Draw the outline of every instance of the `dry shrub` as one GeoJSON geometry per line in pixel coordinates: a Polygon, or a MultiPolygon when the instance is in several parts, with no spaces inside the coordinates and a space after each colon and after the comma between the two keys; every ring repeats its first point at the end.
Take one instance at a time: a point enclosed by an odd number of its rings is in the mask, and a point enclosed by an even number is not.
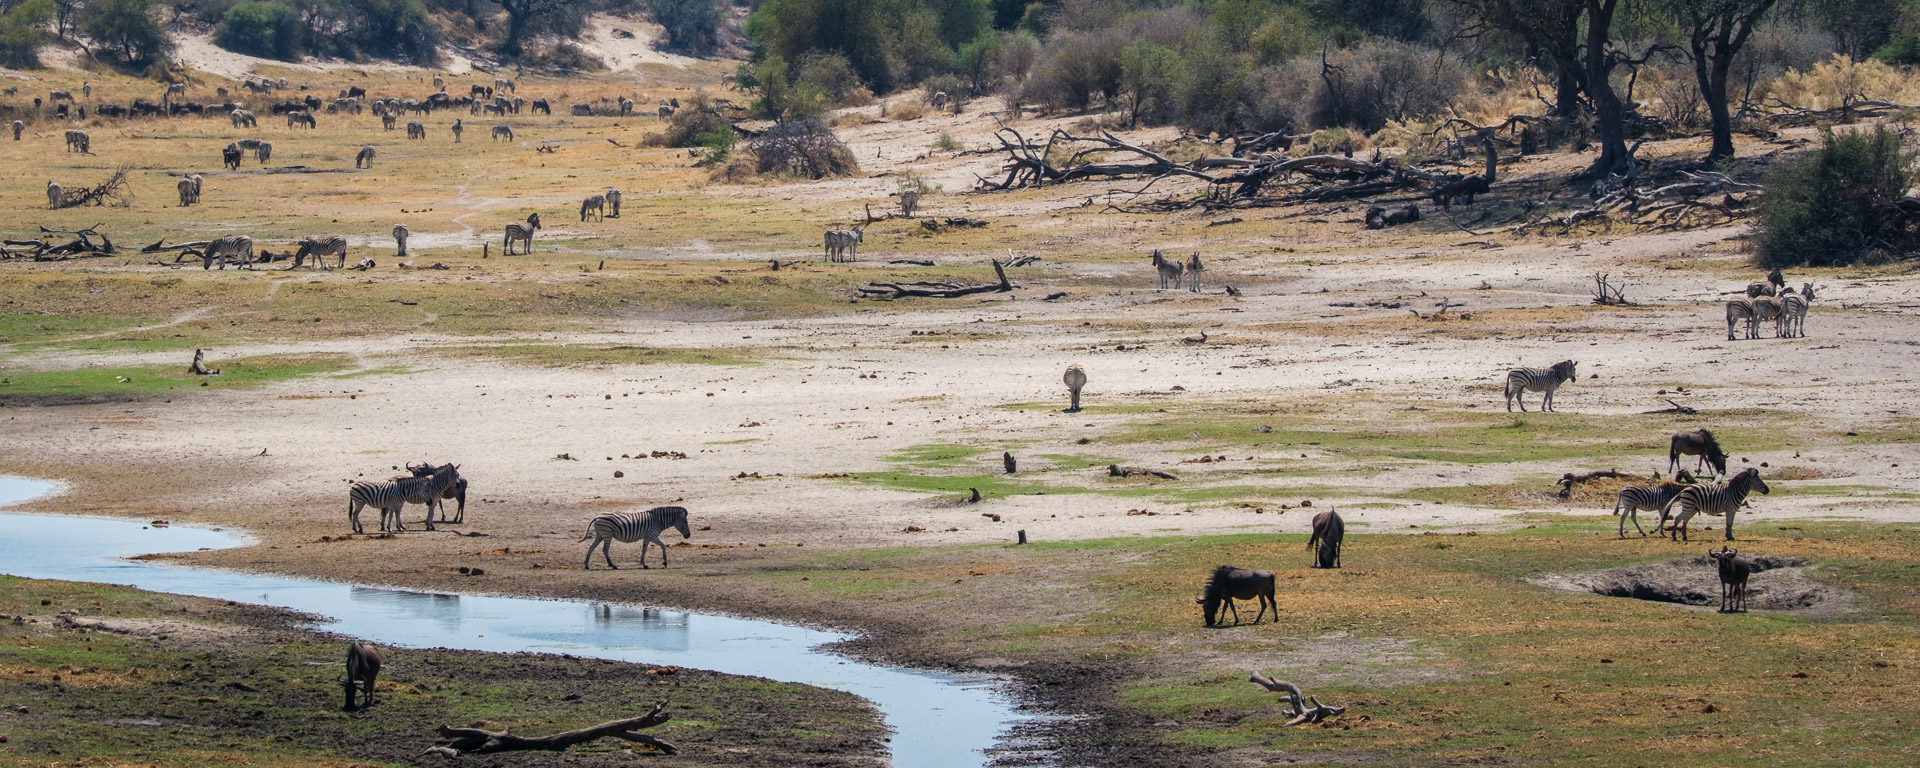
{"type": "Polygon", "coordinates": [[[1844,55],[1836,56],[1807,70],[1790,71],[1766,86],[1766,96],[1769,103],[1777,101],[1796,107],[1818,110],[1838,108],[1867,99],[1911,103],[1920,99],[1920,73],[1910,68],[1896,68],[1878,60],[1855,61],[1844,55]]]}
{"type": "Polygon", "coordinates": [[[725,163],[714,168],[708,176],[708,180],[717,183],[738,184],[747,182],[757,178],[758,159],[750,152],[737,152],[725,163]]]}
{"type": "Polygon", "coordinates": [[[1445,142],[1433,134],[1434,124],[1430,122],[1414,122],[1392,121],[1366,139],[1374,147],[1400,149],[1405,162],[1418,162],[1438,157],[1446,150],[1445,142]]]}
{"type": "Polygon", "coordinates": [[[811,179],[857,174],[860,170],[851,150],[826,127],[811,119],[779,123],[752,141],[751,150],[757,161],[756,166],[759,173],[801,177],[811,179]]]}
{"type": "Polygon", "coordinates": [[[521,59],[523,65],[535,68],[548,69],[563,72],[590,72],[605,69],[605,62],[599,57],[570,41],[563,40],[549,45],[528,48],[521,59]]]}
{"type": "Polygon", "coordinates": [[[1691,71],[1675,66],[1671,67],[1649,67],[1641,70],[1639,87],[1644,89],[1648,108],[1644,110],[1673,129],[1689,129],[1701,127],[1708,119],[1706,102],[1699,90],[1696,79],[1691,71]]]}
{"type": "Polygon", "coordinates": [[[883,104],[882,113],[883,117],[897,121],[908,121],[920,119],[931,109],[917,94],[896,102],[883,104]]]}
{"type": "Polygon", "coordinates": [[[1350,131],[1344,128],[1336,127],[1314,132],[1309,141],[1310,150],[1315,154],[1351,154],[1370,148],[1368,137],[1356,131],[1350,131]]]}
{"type": "Polygon", "coordinates": [[[1258,69],[1248,78],[1247,113],[1256,128],[1267,130],[1294,130],[1340,126],[1358,128],[1371,134],[1391,122],[1423,119],[1445,113],[1466,92],[1472,79],[1458,59],[1436,55],[1430,48],[1394,41],[1370,41],[1330,54],[1328,63],[1337,69],[1330,86],[1321,76],[1320,54],[1296,58],[1284,64],[1258,69]]]}

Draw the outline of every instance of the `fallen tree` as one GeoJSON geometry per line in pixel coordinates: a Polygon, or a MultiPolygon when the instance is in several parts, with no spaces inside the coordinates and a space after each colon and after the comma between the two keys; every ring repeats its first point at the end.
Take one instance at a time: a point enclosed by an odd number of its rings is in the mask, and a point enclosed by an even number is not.
{"type": "Polygon", "coordinates": [[[450,743],[429,748],[425,753],[457,758],[465,754],[486,754],[515,751],[564,751],[573,745],[609,737],[646,745],[669,755],[679,752],[672,744],[637,731],[663,724],[671,718],[663,712],[666,702],[660,702],[646,715],[609,722],[543,737],[524,737],[512,735],[508,730],[493,731],[476,728],[439,727],[438,732],[443,738],[451,739],[450,743]]]}
{"type": "Polygon", "coordinates": [[[1329,706],[1320,704],[1315,697],[1303,696],[1302,690],[1294,683],[1273,679],[1254,673],[1248,681],[1274,692],[1288,694],[1288,706],[1284,713],[1293,718],[1282,725],[1286,727],[1306,723],[1318,723],[1324,720],[1344,713],[1347,708],[1343,706],[1329,706]]]}
{"type": "Polygon", "coordinates": [[[856,290],[862,298],[889,300],[910,297],[939,298],[954,298],[983,293],[1012,291],[1013,287],[1007,277],[1002,264],[999,260],[991,260],[991,264],[998,279],[998,283],[970,286],[962,286],[946,281],[936,282],[892,283],[873,282],[856,290]]]}
{"type": "Polygon", "coordinates": [[[54,261],[78,258],[112,255],[118,253],[118,249],[106,235],[97,231],[100,223],[86,229],[72,231],[54,230],[41,226],[40,230],[43,235],[72,235],[73,239],[57,245],[41,240],[0,240],[0,253],[7,258],[30,258],[36,261],[54,261]]]}
{"type": "Polygon", "coordinates": [[[131,166],[124,165],[119,168],[106,180],[95,186],[61,191],[59,202],[52,207],[58,209],[76,207],[87,204],[105,205],[110,202],[121,203],[128,202],[126,197],[128,176],[131,166]]]}

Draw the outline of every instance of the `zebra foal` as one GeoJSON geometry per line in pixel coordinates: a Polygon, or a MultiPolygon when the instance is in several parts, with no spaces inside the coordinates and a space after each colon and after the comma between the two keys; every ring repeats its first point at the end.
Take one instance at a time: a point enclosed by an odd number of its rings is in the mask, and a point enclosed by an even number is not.
{"type": "Polygon", "coordinates": [[[591,555],[595,547],[601,548],[609,568],[617,569],[610,556],[611,543],[615,540],[625,543],[642,540],[643,548],[640,560],[643,568],[651,568],[644,562],[649,544],[658,544],[662,551],[662,567],[667,567],[666,547],[659,534],[671,527],[678,530],[684,538],[691,538],[686,508],[677,506],[660,506],[639,513],[627,512],[603,514],[592,519],[584,536],[577,541],[592,539],[583,562],[583,570],[590,569],[591,555]]]}
{"type": "Polygon", "coordinates": [[[1526,412],[1524,405],[1524,394],[1529,391],[1545,393],[1540,407],[1542,411],[1554,411],[1553,402],[1555,390],[1564,383],[1576,378],[1577,361],[1568,360],[1559,362],[1548,368],[1520,368],[1509,371],[1506,380],[1505,393],[1507,410],[1511,413],[1514,402],[1518,400],[1522,413],[1526,412]]]}

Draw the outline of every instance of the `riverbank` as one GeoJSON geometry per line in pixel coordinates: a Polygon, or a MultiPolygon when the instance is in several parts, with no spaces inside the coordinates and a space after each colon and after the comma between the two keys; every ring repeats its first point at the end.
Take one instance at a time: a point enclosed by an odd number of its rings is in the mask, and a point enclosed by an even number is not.
{"type": "MultiPolygon", "coordinates": [[[[327,766],[419,764],[439,725],[509,728],[521,735],[540,735],[644,713],[657,701],[667,701],[671,721],[648,732],[681,748],[675,765],[868,767],[884,764],[886,732],[873,708],[853,695],[814,687],[678,667],[656,667],[560,655],[387,648],[373,708],[349,713],[341,712],[345,638],[302,628],[312,617],[260,606],[148,592],[124,587],[0,577],[0,735],[0,763],[34,764],[100,761],[160,766],[249,765],[327,766]]],[[[608,739],[561,754],[528,753],[462,758],[463,765],[626,766],[643,748],[608,739]]]]}

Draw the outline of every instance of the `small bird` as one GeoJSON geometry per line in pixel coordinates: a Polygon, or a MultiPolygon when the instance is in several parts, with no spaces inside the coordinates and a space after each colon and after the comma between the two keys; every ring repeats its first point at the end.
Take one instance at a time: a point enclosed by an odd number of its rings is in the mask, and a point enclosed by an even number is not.
{"type": "Polygon", "coordinates": [[[1198,337],[1183,337],[1181,340],[1184,344],[1193,345],[1206,343],[1208,338],[1207,333],[1203,331],[1198,337]]]}
{"type": "Polygon", "coordinates": [[[1225,288],[1226,293],[1231,296],[1238,296],[1241,294],[1237,289],[1230,285],[1227,285],[1225,288]]]}
{"type": "Polygon", "coordinates": [[[257,456],[268,456],[268,448],[264,448],[257,456]]]}

